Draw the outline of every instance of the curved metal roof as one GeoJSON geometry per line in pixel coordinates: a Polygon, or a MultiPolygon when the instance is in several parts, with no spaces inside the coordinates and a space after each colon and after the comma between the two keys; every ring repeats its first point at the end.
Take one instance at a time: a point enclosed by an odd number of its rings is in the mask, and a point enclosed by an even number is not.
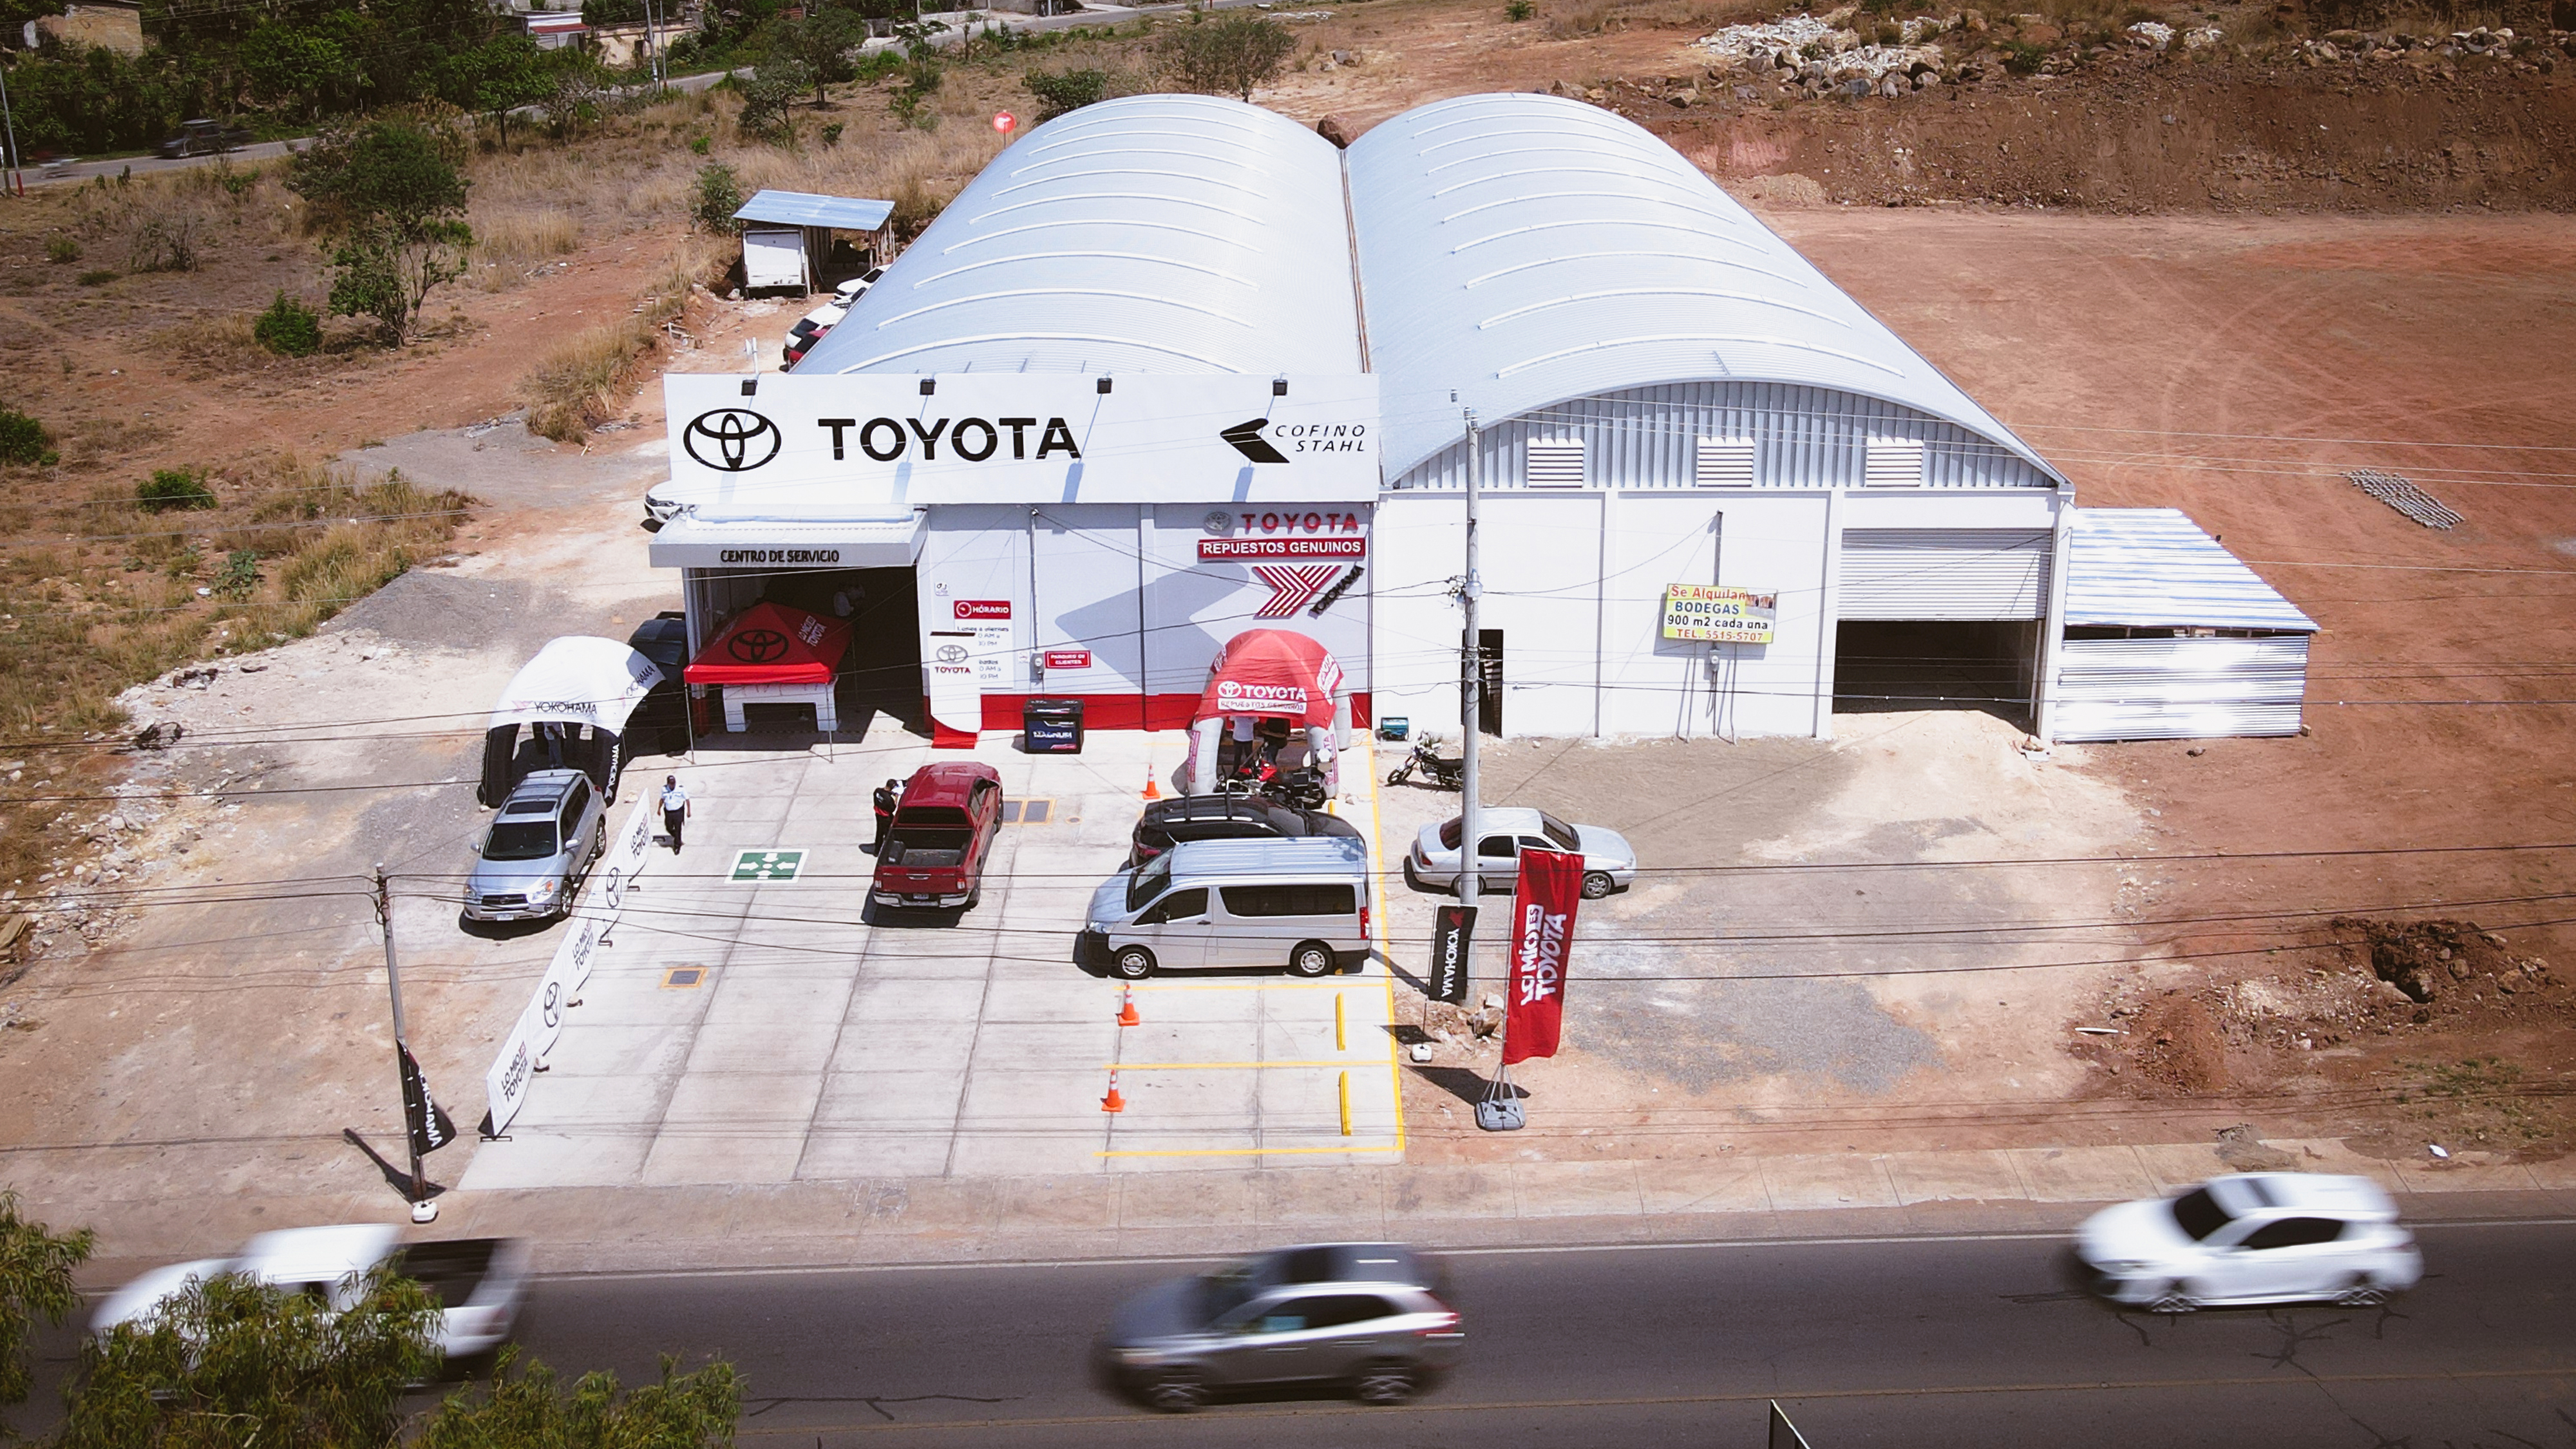
{"type": "Polygon", "coordinates": [[[1877,398],[1957,424],[2060,478],[2043,459],[1664,142],[1623,117],[1577,101],[1536,94],[1485,94],[1424,105],[1375,126],[1348,150],[1347,164],[1372,364],[1382,376],[1385,474],[1391,481],[1462,438],[1461,406],[1493,424],[1566,400],[1658,384],[1725,380],[1803,384],[1877,398]]]}
{"type": "Polygon", "coordinates": [[[1221,98],[1154,94],[1087,106],[1037,128],[987,166],[798,367],[799,372],[1126,371],[1152,373],[1356,373],[1362,370],[1344,191],[1336,149],[1312,131],[1269,111],[1221,98]]]}

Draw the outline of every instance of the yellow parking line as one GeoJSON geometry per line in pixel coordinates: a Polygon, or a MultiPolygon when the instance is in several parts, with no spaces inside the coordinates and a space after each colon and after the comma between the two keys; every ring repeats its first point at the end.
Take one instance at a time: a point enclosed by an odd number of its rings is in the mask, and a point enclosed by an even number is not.
{"type": "Polygon", "coordinates": [[[1318,990],[1337,990],[1346,988],[1347,982],[1255,980],[1239,982],[1137,984],[1133,989],[1139,992],[1182,991],[1253,991],[1295,989],[1318,990]]]}
{"type": "Polygon", "coordinates": [[[1149,1150],[1145,1149],[1101,1150],[1094,1155],[1105,1158],[1120,1158],[1124,1157],[1159,1158],[1213,1156],[1291,1155],[1354,1153],[1379,1153],[1401,1151],[1400,1145],[1354,1145],[1315,1147],[1265,1147],[1149,1150]]]}
{"type": "Polygon", "coordinates": [[[1362,745],[1366,756],[1371,842],[1378,851],[1377,869],[1371,872],[1375,922],[1381,956],[1386,965],[1383,981],[1390,1089],[1395,1120],[1395,1152],[1403,1151],[1406,1137],[1402,1098],[1403,1082],[1399,1046],[1394,1028],[1397,1007],[1389,932],[1390,922],[1383,866],[1384,844],[1380,814],[1380,776],[1375,767],[1374,742],[1362,745]]]}
{"type": "Polygon", "coordinates": [[[1352,1064],[1346,1059],[1328,1060],[1296,1060],[1205,1062],[1133,1062],[1104,1064],[1103,1069],[1129,1072],[1146,1071],[1214,1070],[1248,1070],[1270,1068],[1346,1068],[1352,1064]]]}

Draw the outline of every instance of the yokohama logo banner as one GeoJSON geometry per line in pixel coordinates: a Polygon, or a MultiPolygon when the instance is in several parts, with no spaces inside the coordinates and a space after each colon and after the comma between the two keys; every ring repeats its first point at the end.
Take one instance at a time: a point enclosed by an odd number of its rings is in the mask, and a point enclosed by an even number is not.
{"type": "Polygon", "coordinates": [[[1507,1066],[1532,1057],[1553,1057],[1559,1045],[1567,961],[1581,890],[1583,858],[1577,854],[1549,851],[1522,852],[1511,920],[1509,996],[1503,1062],[1507,1066]]]}

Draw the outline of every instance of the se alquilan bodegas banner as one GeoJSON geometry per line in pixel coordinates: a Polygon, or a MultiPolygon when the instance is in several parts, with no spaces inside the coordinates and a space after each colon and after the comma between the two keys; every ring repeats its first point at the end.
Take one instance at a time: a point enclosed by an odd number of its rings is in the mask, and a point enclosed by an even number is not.
{"type": "Polygon", "coordinates": [[[1776,618],[1776,594],[1755,594],[1742,589],[1673,583],[1665,590],[1661,634],[1666,640],[1768,644],[1773,641],[1776,618]]]}

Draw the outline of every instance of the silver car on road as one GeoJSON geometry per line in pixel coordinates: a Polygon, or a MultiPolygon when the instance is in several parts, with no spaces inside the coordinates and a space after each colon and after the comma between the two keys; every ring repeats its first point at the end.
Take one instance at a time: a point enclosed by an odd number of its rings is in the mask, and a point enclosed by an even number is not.
{"type": "MultiPolygon", "coordinates": [[[[1587,900],[1599,899],[1633,884],[1637,869],[1635,850],[1623,836],[1602,827],[1567,824],[1545,811],[1524,807],[1490,807],[1480,811],[1481,842],[1477,850],[1480,891],[1510,891],[1517,879],[1520,851],[1532,849],[1580,854],[1584,860],[1582,895],[1587,900]]],[[[1418,891],[1455,892],[1460,874],[1461,817],[1453,817],[1444,823],[1424,827],[1403,865],[1407,885],[1418,891]]]]}
{"type": "Polygon", "coordinates": [[[1101,1375],[1166,1412],[1189,1412],[1221,1393],[1256,1387],[1323,1384],[1344,1387],[1366,1404],[1399,1404],[1461,1361],[1465,1337],[1460,1318],[1435,1292],[1442,1286],[1436,1265],[1400,1244],[1325,1244],[1282,1249],[1236,1262],[1199,1276],[1167,1282],[1125,1303],[1094,1348],[1101,1375]]]}
{"type": "Polygon", "coordinates": [[[483,838],[465,888],[464,915],[477,922],[556,918],[570,911],[575,890],[604,845],[605,807],[587,776],[576,769],[547,769],[532,773],[512,791],[483,838]]]}

